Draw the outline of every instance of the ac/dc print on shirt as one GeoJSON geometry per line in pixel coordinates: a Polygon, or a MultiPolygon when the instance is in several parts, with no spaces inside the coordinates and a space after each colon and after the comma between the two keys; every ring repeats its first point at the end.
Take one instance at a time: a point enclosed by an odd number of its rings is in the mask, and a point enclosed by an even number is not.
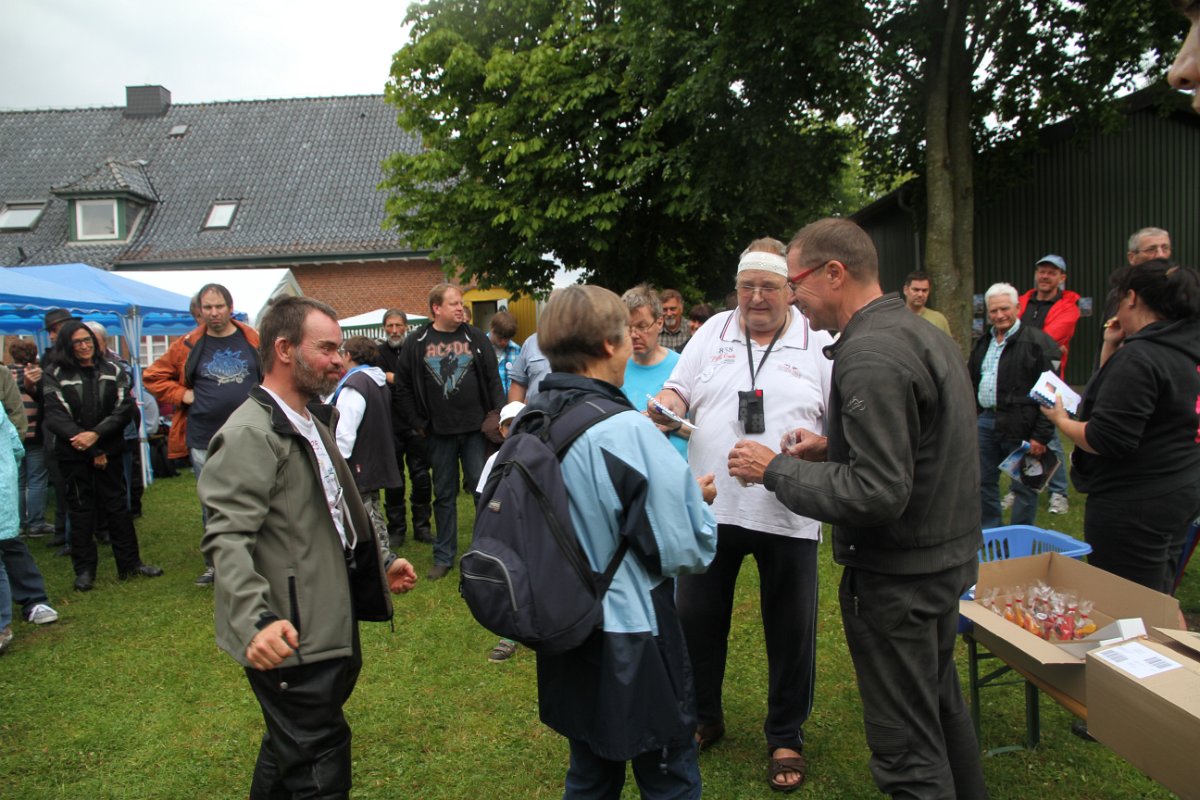
{"type": "Polygon", "coordinates": [[[475,355],[469,342],[463,339],[449,340],[432,340],[427,343],[423,360],[428,371],[442,391],[443,397],[448,399],[458,392],[464,382],[464,377],[470,372],[475,355]]]}

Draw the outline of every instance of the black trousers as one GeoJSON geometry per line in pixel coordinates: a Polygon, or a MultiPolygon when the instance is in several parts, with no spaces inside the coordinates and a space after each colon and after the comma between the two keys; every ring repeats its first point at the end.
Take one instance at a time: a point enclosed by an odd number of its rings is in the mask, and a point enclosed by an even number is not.
{"type": "Polygon", "coordinates": [[[118,575],[130,574],[141,562],[138,541],[128,508],[121,458],[118,454],[109,460],[106,468],[98,469],[88,460],[61,460],[59,465],[64,481],[71,531],[71,556],[76,576],[84,572],[96,573],[98,558],[95,535],[98,518],[103,518],[107,524],[118,575]]]}
{"type": "Polygon", "coordinates": [[[431,470],[424,440],[412,431],[405,433],[396,433],[394,437],[396,458],[402,482],[398,487],[384,490],[385,510],[389,535],[403,538],[407,531],[404,478],[406,460],[411,484],[411,503],[414,533],[431,534],[432,492],[431,470]]]}
{"type": "Polygon", "coordinates": [[[1087,558],[1089,564],[1165,594],[1173,594],[1175,578],[1188,529],[1200,506],[1200,487],[1191,486],[1158,497],[1133,500],[1100,493],[1088,494],[1084,520],[1084,538],[1094,548],[1087,558]]]}
{"type": "Polygon", "coordinates": [[[681,576],[677,579],[676,602],[693,668],[699,723],[706,724],[723,723],[722,695],[735,586],[744,557],[754,555],[760,577],[760,602],[767,655],[768,679],[767,716],[763,726],[768,749],[803,749],[803,726],[812,711],[815,667],[815,633],[818,592],[817,556],[818,544],[815,540],[792,538],[723,524],[718,526],[717,554],[705,573],[681,576]]]}
{"type": "Polygon", "coordinates": [[[351,731],[342,708],[352,693],[363,662],[356,622],[354,624],[352,656],[264,671],[246,667],[246,675],[262,710],[266,727],[261,743],[250,790],[250,800],[289,800],[348,797],[351,786],[351,731]]]}
{"type": "Polygon", "coordinates": [[[939,573],[917,575],[887,575],[846,567],[839,592],[844,628],[862,699],[866,738],[872,754],[869,766],[878,789],[892,797],[916,800],[972,800],[986,797],[979,750],[969,712],[960,687],[954,657],[958,618],[958,599],[976,580],[978,564],[974,561],[939,573]]]}

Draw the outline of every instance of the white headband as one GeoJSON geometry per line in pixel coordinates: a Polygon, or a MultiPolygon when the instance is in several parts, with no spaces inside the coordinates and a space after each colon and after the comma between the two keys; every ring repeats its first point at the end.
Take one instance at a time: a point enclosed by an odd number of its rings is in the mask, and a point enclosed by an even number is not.
{"type": "Polygon", "coordinates": [[[743,254],[739,260],[738,273],[748,270],[761,270],[777,274],[786,278],[788,277],[788,271],[786,259],[782,256],[770,252],[752,251],[743,254]]]}

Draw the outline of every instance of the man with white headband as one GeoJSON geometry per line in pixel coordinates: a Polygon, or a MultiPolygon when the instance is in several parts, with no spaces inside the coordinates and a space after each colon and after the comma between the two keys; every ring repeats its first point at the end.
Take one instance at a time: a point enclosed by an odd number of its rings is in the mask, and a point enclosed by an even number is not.
{"type": "MultiPolygon", "coordinates": [[[[793,308],[783,244],[771,238],[754,241],[741,256],[736,279],[738,307],[711,318],[688,343],[657,401],[696,424],[691,435],[688,460],[695,476],[716,473],[717,499],[712,508],[718,523],[718,551],[706,574],[679,577],[676,598],[693,667],[699,724],[696,737],[702,749],[721,739],[725,729],[721,698],[735,582],[745,556],[753,554],[759,571],[761,608],[768,659],[768,711],[764,727],[769,756],[768,781],[775,790],[791,791],[804,782],[803,727],[811,711],[813,697],[819,522],[794,514],[761,486],[742,485],[728,474],[726,457],[736,440],[746,438],[776,447],[784,434],[801,426],[824,430],[827,398],[831,387],[831,364],[821,351],[832,337],[812,330],[804,317],[793,308]]],[[[679,425],[650,406],[651,418],[669,428],[679,425]]]]}

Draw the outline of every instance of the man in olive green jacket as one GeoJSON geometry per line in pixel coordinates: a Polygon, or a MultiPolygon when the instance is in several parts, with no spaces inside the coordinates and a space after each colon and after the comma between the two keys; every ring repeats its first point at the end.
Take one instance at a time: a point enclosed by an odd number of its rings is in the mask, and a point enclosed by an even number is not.
{"type": "Polygon", "coordinates": [[[215,612],[218,645],[242,664],[264,714],[266,726],[250,791],[251,799],[279,796],[345,797],[351,786],[350,730],[341,709],[354,687],[362,663],[356,621],[387,621],[393,614],[388,591],[407,592],[417,579],[410,563],[389,554],[377,540],[357,494],[351,472],[337,450],[331,430],[337,419],[334,408],[308,405],[334,387],[341,369],[341,334],[333,308],[308,298],[289,296],[273,304],[262,321],[260,353],[265,377],[213,438],[199,484],[200,500],[210,511],[202,548],[215,567],[215,612]]]}

